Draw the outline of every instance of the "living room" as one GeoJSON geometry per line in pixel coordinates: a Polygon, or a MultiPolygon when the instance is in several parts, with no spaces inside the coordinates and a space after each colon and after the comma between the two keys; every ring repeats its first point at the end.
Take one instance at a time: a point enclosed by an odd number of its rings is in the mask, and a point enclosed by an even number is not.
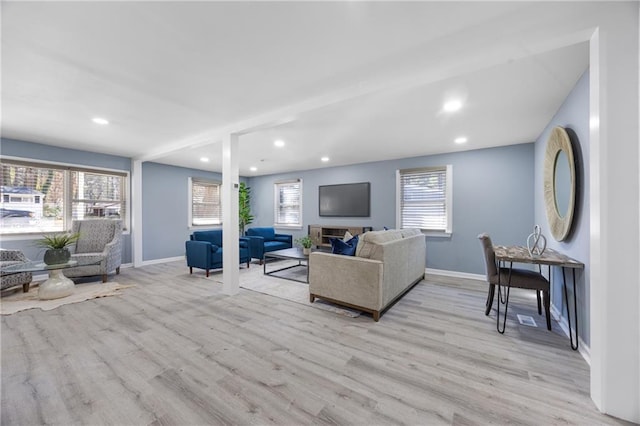
{"type": "MultiPolygon", "coordinates": [[[[282,228],[296,236],[305,235],[310,224],[361,225],[378,229],[396,227],[396,170],[418,167],[453,165],[453,232],[447,237],[428,237],[426,268],[432,272],[463,277],[483,276],[484,269],[476,237],[479,232],[489,232],[497,244],[522,244],[534,224],[546,225],[542,189],[542,164],[545,146],[551,128],[556,125],[574,129],[580,143],[583,184],[573,236],[567,243],[550,242],[550,246],[583,261],[587,267],[578,277],[579,335],[593,369],[592,386],[600,386],[600,391],[591,393],[597,401],[601,392],[608,396],[596,403],[604,412],[637,421],[625,401],[637,394],[637,382],[626,382],[626,397],[612,398],[618,393],[607,385],[621,374],[634,376],[633,355],[637,361],[637,346],[630,345],[626,335],[611,331],[620,320],[638,328],[637,266],[625,272],[615,272],[612,257],[629,265],[637,265],[637,239],[630,236],[637,227],[637,205],[609,190],[625,186],[624,182],[637,181],[637,147],[629,148],[637,138],[637,121],[629,120],[629,114],[637,111],[637,97],[619,93],[616,81],[630,81],[628,75],[615,79],[612,74],[623,68],[620,64],[634,62],[627,57],[629,52],[602,47],[608,54],[606,60],[595,56],[592,34],[576,36],[577,28],[597,26],[611,31],[611,23],[629,14],[624,5],[605,13],[596,6],[575,6],[590,17],[567,33],[573,37],[571,45],[581,44],[588,58],[570,89],[557,103],[557,111],[538,128],[537,136],[526,141],[516,140],[494,147],[472,148],[472,136],[466,148],[453,147],[447,152],[402,156],[391,154],[382,160],[335,165],[340,153],[332,154],[330,164],[265,174],[240,173],[240,180],[251,187],[254,226],[272,226],[274,222],[274,183],[295,179],[302,180],[302,225],[293,229],[282,228]],[[324,184],[371,182],[371,216],[362,218],[328,220],[318,215],[318,187],[324,184]],[[604,356],[603,335],[607,335],[606,344],[632,356],[620,364],[629,367],[619,368],[609,365],[604,356]],[[607,113],[606,120],[600,115],[601,128],[594,141],[594,101],[607,113]],[[602,288],[606,282],[621,282],[614,295],[602,288]],[[611,237],[600,236],[593,228],[608,230],[611,237]],[[605,307],[594,307],[594,300],[607,300],[605,307]],[[600,84],[600,98],[594,95],[593,84],[600,84]],[[614,314],[614,306],[625,306],[614,314]]],[[[141,160],[137,157],[109,154],[101,149],[75,148],[36,138],[5,138],[3,132],[1,156],[127,172],[131,181],[131,221],[123,242],[123,263],[137,268],[184,259],[184,243],[190,233],[188,211],[189,197],[187,181],[194,178],[222,182],[225,177],[217,170],[172,165],[170,157],[179,155],[174,151],[150,160],[141,160]]],[[[21,248],[31,259],[40,255],[29,243],[32,238],[3,237],[2,248],[21,248]]],[[[281,148],[270,146],[272,157],[286,159],[286,151],[294,141],[284,140],[288,144],[281,148]]],[[[553,301],[562,322],[562,296],[558,285],[554,290],[553,301]]],[[[635,43],[637,47],[637,6],[625,5],[636,12],[635,22],[624,24],[636,31],[635,43]]],[[[620,38],[627,46],[629,36],[622,31],[607,36],[620,38]]],[[[576,11],[559,9],[560,16],[569,16],[576,11]]],[[[629,85],[638,88],[636,71],[629,85]]],[[[209,153],[213,156],[220,150],[218,146],[209,153]]],[[[551,26],[557,22],[550,18],[546,25],[551,26]]]]}

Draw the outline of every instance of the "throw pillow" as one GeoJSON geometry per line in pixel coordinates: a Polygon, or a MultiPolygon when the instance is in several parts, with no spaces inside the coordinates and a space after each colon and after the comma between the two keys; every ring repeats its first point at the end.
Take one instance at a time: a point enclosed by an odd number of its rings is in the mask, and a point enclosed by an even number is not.
{"type": "Polygon", "coordinates": [[[346,231],[342,240],[342,241],[346,243],[347,242],[353,238],[353,235],[348,231],[346,231]]]}
{"type": "Polygon", "coordinates": [[[358,241],[358,236],[353,236],[348,242],[344,242],[344,241],[338,238],[333,238],[330,240],[332,245],[332,253],[341,255],[354,256],[356,249],[358,241]]]}

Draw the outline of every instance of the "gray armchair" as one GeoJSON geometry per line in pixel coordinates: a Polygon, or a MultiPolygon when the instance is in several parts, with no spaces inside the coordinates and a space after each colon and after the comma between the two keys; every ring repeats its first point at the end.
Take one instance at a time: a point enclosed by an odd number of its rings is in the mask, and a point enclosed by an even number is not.
{"type": "Polygon", "coordinates": [[[16,286],[22,285],[24,293],[29,291],[30,284],[32,280],[32,272],[23,272],[6,274],[3,270],[4,267],[20,263],[24,263],[30,261],[24,255],[21,250],[9,249],[0,249],[0,290],[4,290],[16,286]]]}
{"type": "Polygon", "coordinates": [[[108,273],[114,271],[119,275],[122,256],[122,221],[109,219],[90,219],[88,220],[74,220],[72,226],[72,232],[81,234],[75,245],[70,248],[72,255],[72,260],[78,260],[84,265],[63,270],[63,274],[70,278],[101,275],[103,283],[107,281],[108,273]]]}

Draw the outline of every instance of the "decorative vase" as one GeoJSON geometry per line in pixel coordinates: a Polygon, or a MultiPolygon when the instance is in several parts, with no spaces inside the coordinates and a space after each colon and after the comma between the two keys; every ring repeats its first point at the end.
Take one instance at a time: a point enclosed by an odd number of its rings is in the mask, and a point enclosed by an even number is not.
{"type": "Polygon", "coordinates": [[[530,256],[539,256],[543,254],[546,248],[547,243],[546,238],[542,233],[539,225],[534,225],[534,232],[528,236],[527,241],[527,246],[530,256]]]}
{"type": "Polygon", "coordinates": [[[70,251],[66,247],[61,249],[49,249],[45,251],[44,258],[44,263],[48,265],[54,265],[67,263],[71,257],[70,251]]]}
{"type": "Polygon", "coordinates": [[[311,252],[311,248],[309,247],[310,248],[303,247],[303,255],[309,255],[311,252]]]}

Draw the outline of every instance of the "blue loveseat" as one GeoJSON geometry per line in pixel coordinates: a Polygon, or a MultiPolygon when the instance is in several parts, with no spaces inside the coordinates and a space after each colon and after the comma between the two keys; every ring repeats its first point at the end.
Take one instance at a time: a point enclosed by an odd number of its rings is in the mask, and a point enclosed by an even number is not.
{"type": "MultiPolygon", "coordinates": [[[[187,264],[192,274],[194,267],[206,270],[206,275],[208,278],[210,269],[222,268],[223,264],[222,256],[223,252],[222,230],[211,230],[207,231],[196,231],[190,236],[190,240],[185,242],[187,264]]],[[[246,263],[249,268],[251,257],[248,238],[240,237],[239,246],[239,253],[240,263],[246,263]]]]}
{"type": "Polygon", "coordinates": [[[261,265],[263,262],[265,252],[292,248],[292,235],[286,234],[276,234],[274,227],[254,227],[246,230],[246,237],[249,241],[251,252],[251,257],[254,258],[259,259],[261,265]]]}

